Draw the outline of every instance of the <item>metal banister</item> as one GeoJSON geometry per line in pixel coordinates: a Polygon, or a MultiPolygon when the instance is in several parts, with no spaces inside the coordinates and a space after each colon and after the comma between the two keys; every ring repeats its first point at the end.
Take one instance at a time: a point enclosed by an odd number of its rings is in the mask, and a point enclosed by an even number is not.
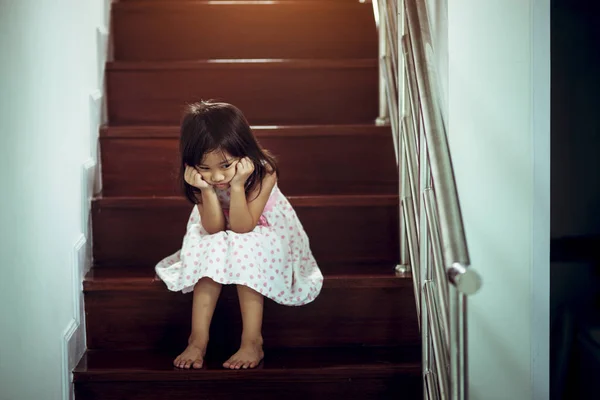
{"type": "Polygon", "coordinates": [[[465,265],[470,265],[458,197],[448,145],[440,108],[436,101],[435,95],[439,93],[436,89],[434,53],[429,32],[429,23],[427,17],[426,5],[425,1],[405,0],[407,17],[414,61],[414,70],[416,77],[422,116],[426,135],[430,164],[438,198],[438,207],[440,219],[440,227],[443,244],[445,266],[457,263],[465,265]]]}
{"type": "Polygon", "coordinates": [[[463,400],[468,398],[467,341],[467,296],[476,293],[481,287],[481,277],[471,268],[459,201],[443,117],[438,99],[437,77],[426,2],[422,0],[373,0],[373,9],[379,33],[380,95],[380,116],[376,122],[391,125],[400,177],[400,233],[401,247],[399,272],[412,273],[417,310],[423,345],[423,390],[427,399],[463,400]]]}

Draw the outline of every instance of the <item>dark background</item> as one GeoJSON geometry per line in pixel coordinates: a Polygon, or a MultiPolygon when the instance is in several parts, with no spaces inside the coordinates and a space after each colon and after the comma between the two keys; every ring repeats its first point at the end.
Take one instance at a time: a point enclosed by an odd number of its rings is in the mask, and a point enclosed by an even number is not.
{"type": "Polygon", "coordinates": [[[552,399],[600,399],[600,164],[600,13],[597,1],[577,0],[551,0],[551,246],[551,377],[552,399]]]}

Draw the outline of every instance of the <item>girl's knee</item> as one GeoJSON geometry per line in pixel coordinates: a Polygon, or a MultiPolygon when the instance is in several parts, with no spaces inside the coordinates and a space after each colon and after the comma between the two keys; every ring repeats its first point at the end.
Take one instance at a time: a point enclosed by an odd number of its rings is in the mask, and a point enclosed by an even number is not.
{"type": "Polygon", "coordinates": [[[211,278],[209,277],[202,277],[195,285],[194,290],[202,289],[204,287],[209,287],[220,288],[222,285],[211,278]]]}

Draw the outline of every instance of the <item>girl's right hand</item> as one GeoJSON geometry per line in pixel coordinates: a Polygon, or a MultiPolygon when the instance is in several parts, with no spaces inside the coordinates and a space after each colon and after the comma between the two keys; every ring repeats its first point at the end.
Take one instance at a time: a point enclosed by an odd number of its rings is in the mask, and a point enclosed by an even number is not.
{"type": "Polygon", "coordinates": [[[186,183],[201,190],[212,188],[212,186],[207,183],[202,177],[200,173],[194,168],[190,166],[186,165],[186,168],[184,174],[184,178],[186,183]]]}

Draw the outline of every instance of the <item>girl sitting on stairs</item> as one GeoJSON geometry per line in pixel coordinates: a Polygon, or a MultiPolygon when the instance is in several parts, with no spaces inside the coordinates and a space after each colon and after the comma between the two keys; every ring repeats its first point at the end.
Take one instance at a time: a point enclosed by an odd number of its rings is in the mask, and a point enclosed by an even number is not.
{"type": "Polygon", "coordinates": [[[158,263],[155,268],[157,275],[171,291],[193,292],[192,328],[187,347],[174,361],[175,366],[181,368],[202,368],[209,338],[209,327],[222,285],[236,285],[243,323],[240,349],[223,364],[226,369],[255,368],[264,357],[262,333],[263,297],[267,297],[282,305],[297,306],[306,304],[314,300],[321,290],[323,278],[310,250],[308,238],[294,210],[277,186],[278,167],[272,156],[259,145],[247,121],[239,109],[227,103],[201,102],[189,106],[180,128],[181,181],[186,197],[195,204],[189,218],[181,249],[158,263]]]}

